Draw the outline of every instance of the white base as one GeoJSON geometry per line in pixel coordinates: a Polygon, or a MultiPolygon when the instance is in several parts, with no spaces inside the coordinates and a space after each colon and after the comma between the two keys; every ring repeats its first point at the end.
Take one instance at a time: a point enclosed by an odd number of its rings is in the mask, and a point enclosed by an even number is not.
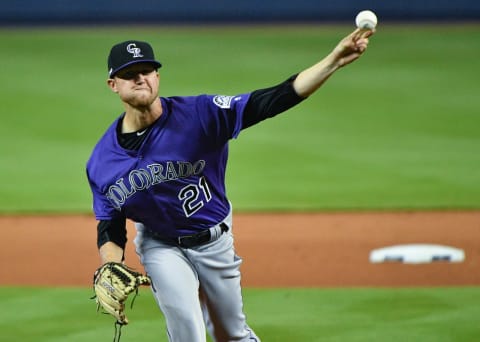
{"type": "Polygon", "coordinates": [[[412,264],[428,263],[440,261],[445,262],[463,262],[465,258],[464,250],[448,246],[428,244],[407,244],[403,245],[397,245],[373,250],[370,254],[370,263],[394,262],[398,262],[412,264]]]}

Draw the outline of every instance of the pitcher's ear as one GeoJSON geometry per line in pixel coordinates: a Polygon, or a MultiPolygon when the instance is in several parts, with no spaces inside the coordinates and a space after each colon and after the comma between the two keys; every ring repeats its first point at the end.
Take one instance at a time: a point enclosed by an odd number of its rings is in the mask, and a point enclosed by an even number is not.
{"type": "Polygon", "coordinates": [[[107,84],[112,91],[116,93],[118,93],[117,86],[116,88],[116,83],[114,79],[109,78],[108,80],[107,78],[107,84]]]}

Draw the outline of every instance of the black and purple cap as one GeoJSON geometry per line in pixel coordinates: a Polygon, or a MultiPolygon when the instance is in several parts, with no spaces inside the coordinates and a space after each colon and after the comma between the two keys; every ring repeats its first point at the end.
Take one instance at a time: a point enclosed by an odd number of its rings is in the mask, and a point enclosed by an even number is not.
{"type": "Polygon", "coordinates": [[[136,63],[152,63],[157,69],[162,66],[160,62],[156,61],[152,47],[146,42],[131,40],[114,45],[111,49],[108,59],[108,73],[110,78],[114,77],[115,74],[122,69],[136,63]]]}

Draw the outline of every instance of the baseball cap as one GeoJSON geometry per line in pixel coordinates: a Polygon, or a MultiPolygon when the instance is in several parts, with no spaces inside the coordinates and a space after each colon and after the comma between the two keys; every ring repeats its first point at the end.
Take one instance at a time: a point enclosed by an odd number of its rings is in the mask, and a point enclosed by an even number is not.
{"type": "Polygon", "coordinates": [[[130,40],[128,41],[122,42],[115,45],[111,48],[108,58],[108,73],[110,78],[114,76],[117,72],[126,67],[138,63],[152,63],[157,69],[162,66],[160,62],[156,61],[153,50],[149,43],[135,40],[130,40]]]}

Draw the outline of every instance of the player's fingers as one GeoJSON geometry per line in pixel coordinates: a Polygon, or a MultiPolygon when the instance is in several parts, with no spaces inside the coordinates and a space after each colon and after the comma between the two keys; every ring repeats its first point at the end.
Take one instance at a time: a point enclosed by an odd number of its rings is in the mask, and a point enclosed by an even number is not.
{"type": "Polygon", "coordinates": [[[364,46],[368,45],[369,41],[369,39],[367,38],[362,38],[360,39],[356,42],[357,47],[358,46],[364,46]]]}
{"type": "Polygon", "coordinates": [[[362,29],[358,28],[353,32],[352,39],[355,43],[356,42],[360,39],[365,38],[367,38],[371,36],[375,33],[375,29],[362,29]]]}
{"type": "Polygon", "coordinates": [[[372,34],[371,32],[366,35],[366,31],[372,31],[368,30],[357,28],[346,37],[342,41],[341,46],[344,53],[352,52],[354,51],[362,53],[366,48],[368,44],[368,36],[372,34]]]}
{"type": "Polygon", "coordinates": [[[359,28],[355,29],[349,36],[349,38],[353,40],[354,41],[358,40],[361,36],[362,32],[363,31],[359,28]]]}
{"type": "Polygon", "coordinates": [[[361,44],[363,45],[359,45],[357,48],[357,52],[362,53],[367,49],[367,45],[365,44],[361,44]]]}
{"type": "Polygon", "coordinates": [[[367,38],[373,35],[375,32],[376,31],[374,27],[373,29],[361,30],[361,34],[360,37],[363,38],[367,38]]]}
{"type": "Polygon", "coordinates": [[[350,34],[354,36],[358,34],[363,30],[360,28],[356,28],[352,33],[353,34],[350,34]]]}
{"type": "Polygon", "coordinates": [[[354,43],[353,50],[354,51],[359,53],[363,53],[367,48],[369,42],[368,38],[362,38],[360,39],[354,43]]]}

